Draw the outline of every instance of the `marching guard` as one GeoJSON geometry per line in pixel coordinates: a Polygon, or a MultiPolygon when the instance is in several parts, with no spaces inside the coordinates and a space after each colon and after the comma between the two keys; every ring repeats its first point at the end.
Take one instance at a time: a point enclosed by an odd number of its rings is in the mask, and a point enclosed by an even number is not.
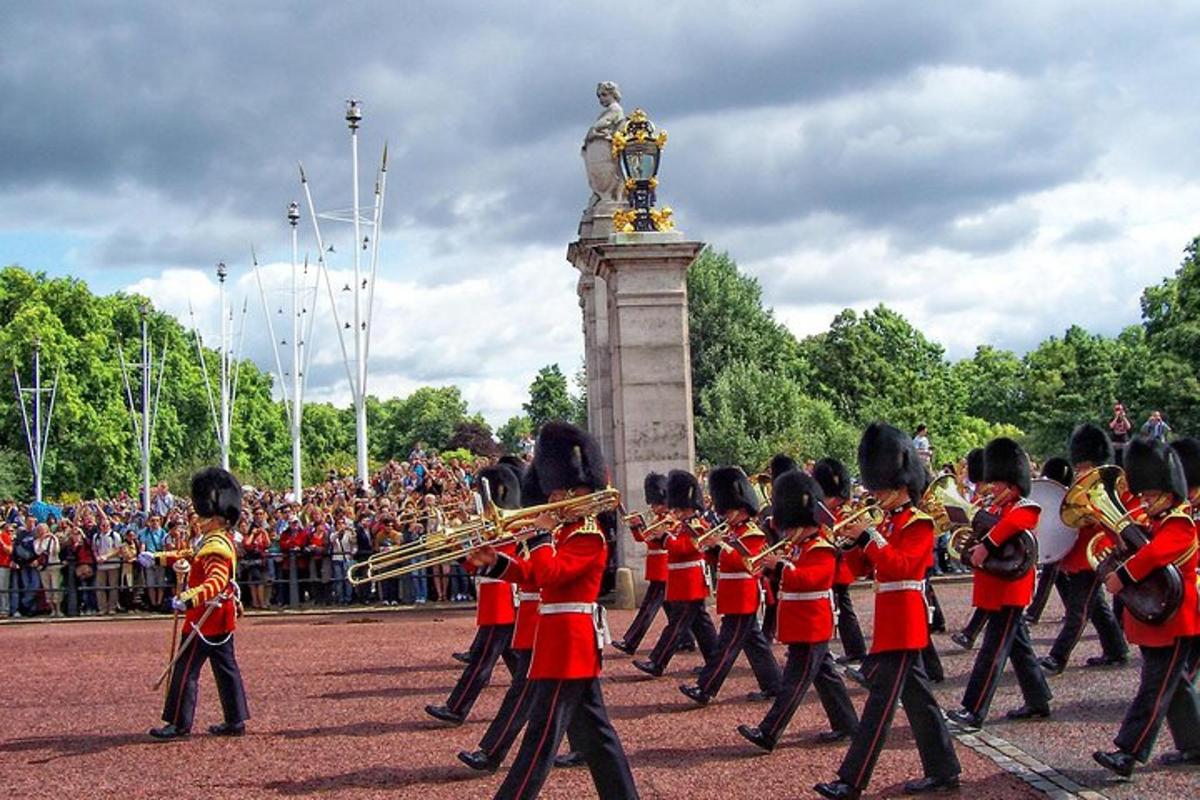
{"type": "Polygon", "coordinates": [[[836,548],[822,533],[817,515],[822,499],[822,488],[813,478],[799,471],[790,471],[773,481],[772,494],[774,520],[781,537],[789,542],[790,554],[767,555],[763,563],[783,563],[779,599],[779,639],[789,648],[780,691],[758,727],[739,725],[737,731],[746,739],[768,752],[773,750],[811,685],[815,687],[832,729],[817,736],[820,743],[834,742],[851,736],[857,727],[858,719],[842,679],[836,672],[828,644],[833,632],[833,589],[835,577],[836,548]]]}
{"type": "MultiPolygon", "coordinates": [[[[1193,521],[1200,519],[1200,439],[1189,437],[1173,441],[1172,446],[1181,461],[1188,490],[1188,505],[1193,521]]],[[[1197,620],[1197,627],[1186,669],[1186,677],[1200,693],[1200,688],[1197,684],[1197,678],[1200,671],[1200,619],[1197,620]]],[[[1200,576],[1198,576],[1198,589],[1200,589],[1200,576]]]]}
{"type": "MultiPolygon", "coordinates": [[[[560,741],[569,729],[572,744],[584,755],[599,797],[617,799],[638,797],[636,787],[622,745],[607,715],[599,681],[604,617],[597,601],[607,558],[607,542],[597,517],[557,519],[557,515],[543,514],[534,523],[541,533],[529,540],[528,560],[522,563],[489,547],[475,551],[471,558],[486,574],[536,586],[540,592],[539,617],[528,676],[530,691],[530,713],[519,751],[496,797],[507,799],[536,797],[549,773],[560,741]]],[[[535,445],[533,465],[541,488],[552,503],[602,490],[607,484],[604,458],[595,439],[574,425],[552,421],[543,425],[535,445]]]]}
{"type": "MultiPolygon", "coordinates": [[[[514,585],[504,580],[478,575],[477,580],[476,636],[469,649],[466,665],[444,705],[426,705],[425,710],[431,717],[456,725],[463,723],[481,692],[488,685],[497,660],[502,658],[515,683],[519,669],[518,660],[511,647],[516,616],[514,604],[514,585]]],[[[478,477],[480,482],[487,481],[493,502],[501,509],[520,508],[520,475],[506,462],[480,470],[478,477]]],[[[515,553],[515,545],[505,545],[500,549],[508,555],[515,553]]],[[[468,560],[466,567],[469,572],[474,568],[468,560]]]]}
{"type": "Polygon", "coordinates": [[[745,559],[760,553],[766,544],[766,536],[753,520],[759,509],[754,490],[744,472],[739,467],[721,467],[709,473],[709,488],[715,512],[723,517],[727,532],[718,544],[720,548],[717,587],[717,611],[722,618],[715,658],[706,661],[695,685],[685,684],[678,687],[683,694],[700,705],[705,705],[717,695],[739,654],[744,652],[760,689],[748,699],[761,700],[774,697],[779,692],[781,677],[779,667],[760,626],[759,615],[762,604],[762,583],[757,572],[748,568],[745,559]]]}
{"type": "Polygon", "coordinates": [[[867,786],[890,729],[898,701],[902,702],[919,751],[926,776],[904,784],[906,793],[942,791],[958,787],[961,769],[944,719],[925,674],[921,652],[929,643],[928,609],[923,589],[928,556],[934,545],[934,520],[913,506],[925,490],[928,475],[910,439],[902,430],[880,423],[871,424],[860,441],[858,458],[861,480],[886,515],[878,530],[869,528],[866,520],[849,525],[844,533],[855,542],[851,557],[857,574],[874,568],[875,582],[874,639],[863,669],[869,678],[869,693],[857,728],[834,781],[815,785],[816,792],[831,800],[858,799],[867,786]]]}
{"type": "MultiPolygon", "coordinates": [[[[947,716],[967,729],[979,729],[985,721],[1005,663],[1011,659],[1024,700],[1023,706],[1006,713],[1009,720],[1049,717],[1052,695],[1044,674],[1035,657],[1023,612],[1032,597],[1034,571],[1031,567],[1014,579],[998,576],[982,568],[987,557],[998,553],[1001,546],[1023,532],[1034,532],[1042,510],[1026,498],[1031,488],[1030,464],[1025,452],[1015,441],[1002,437],[989,442],[984,452],[984,476],[993,504],[988,511],[997,521],[969,552],[970,561],[975,566],[973,604],[986,613],[984,640],[973,667],[962,701],[962,708],[949,712],[947,716]]],[[[979,515],[974,522],[981,524],[979,515]]]]}
{"type": "MultiPolygon", "coordinates": [[[[1049,652],[1039,663],[1049,675],[1059,675],[1065,670],[1071,653],[1082,635],[1085,620],[1090,620],[1099,637],[1103,655],[1089,657],[1085,663],[1090,667],[1125,663],[1128,659],[1128,645],[1107,599],[1101,589],[1101,581],[1087,560],[1087,546],[1094,536],[1104,532],[1099,526],[1090,523],[1080,529],[1074,545],[1059,564],[1067,584],[1064,606],[1065,612],[1062,626],[1049,652]]],[[[1082,475],[1089,470],[1112,463],[1112,446],[1106,433],[1095,424],[1085,423],[1075,428],[1070,437],[1069,452],[1074,475],[1082,475]]]]}
{"type": "MultiPolygon", "coordinates": [[[[859,622],[850,595],[850,587],[856,578],[841,550],[833,547],[837,562],[833,584],[836,624],[844,654],[836,659],[837,664],[858,664],[866,657],[866,646],[859,622]]],[[[839,459],[825,458],[818,461],[813,468],[813,476],[822,490],[824,504],[834,516],[835,522],[839,517],[839,510],[850,497],[852,486],[849,471],[839,459]]]]}
{"type": "MultiPolygon", "coordinates": [[[[779,571],[775,569],[766,573],[766,603],[761,626],[768,643],[776,641],[778,607],[777,603],[780,581],[779,571]]],[[[768,503],[758,514],[758,524],[767,536],[768,546],[775,544],[781,537],[773,522],[773,508],[768,497],[768,503]]],[[[772,482],[782,474],[798,468],[794,459],[784,453],[777,453],[771,460],[768,466],[768,474],[772,482]]]]}
{"type": "Polygon", "coordinates": [[[1195,646],[1198,624],[1196,575],[1197,563],[1197,530],[1185,504],[1189,493],[1180,457],[1164,442],[1138,438],[1128,444],[1123,457],[1129,491],[1140,500],[1145,515],[1148,541],[1104,578],[1106,589],[1114,594],[1141,582],[1161,568],[1174,565],[1182,579],[1183,591],[1180,607],[1160,623],[1141,622],[1127,608],[1122,616],[1128,640],[1140,647],[1143,661],[1138,689],[1114,740],[1117,750],[1094,752],[1095,761],[1121,777],[1130,777],[1137,763],[1147,763],[1164,719],[1168,720],[1177,750],[1162,757],[1164,765],[1200,764],[1200,707],[1194,686],[1186,678],[1187,661],[1195,646]]]}
{"type": "Polygon", "coordinates": [[[238,608],[238,592],[233,578],[236,574],[236,553],[230,531],[236,526],[241,512],[242,489],[235,477],[223,469],[211,467],[194,474],[191,485],[193,507],[199,518],[203,537],[193,556],[189,550],[138,554],[138,563],[144,567],[156,565],[172,566],[181,559],[191,559],[192,567],[187,572],[187,587],[172,599],[172,608],[185,616],[181,642],[170,666],[169,686],[162,714],[163,726],[150,731],[150,736],[160,740],[184,739],[190,735],[197,700],[199,673],[205,661],[210,662],[224,717],[223,722],[209,727],[209,734],[220,736],[242,736],[249,714],[242,679],[235,655],[233,640],[238,608]]]}
{"type": "MultiPolygon", "coordinates": [[[[974,502],[979,502],[983,496],[983,448],[975,448],[968,452],[966,459],[966,468],[967,476],[964,497],[974,502]]],[[[962,630],[951,635],[950,639],[966,651],[974,648],[976,640],[986,620],[985,613],[980,608],[974,607],[970,618],[962,630]]]]}
{"type": "Polygon", "coordinates": [[[671,470],[667,477],[667,503],[676,520],[676,524],[666,542],[668,557],[668,573],[666,596],[668,622],[647,660],[636,660],[632,662],[636,669],[659,678],[683,640],[685,631],[690,631],[699,646],[706,665],[716,658],[718,639],[716,629],[705,607],[708,591],[704,555],[696,546],[696,538],[707,529],[698,514],[704,510],[702,490],[696,477],[684,470],[671,470]]]}

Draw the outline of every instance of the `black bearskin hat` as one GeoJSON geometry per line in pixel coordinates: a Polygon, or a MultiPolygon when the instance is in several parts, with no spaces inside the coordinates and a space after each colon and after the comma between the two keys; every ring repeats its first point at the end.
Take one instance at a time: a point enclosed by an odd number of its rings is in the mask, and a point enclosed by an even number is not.
{"type": "Polygon", "coordinates": [[[521,457],[514,455],[503,455],[498,460],[498,464],[506,465],[515,470],[518,474],[522,474],[526,466],[526,462],[521,457]]]}
{"type": "Polygon", "coordinates": [[[541,505],[547,502],[547,496],[542,490],[537,473],[532,464],[526,467],[521,479],[520,494],[522,507],[541,505]]]}
{"type": "Polygon", "coordinates": [[[906,433],[890,425],[877,422],[871,424],[863,434],[858,451],[858,465],[862,483],[868,491],[907,488],[913,501],[919,499],[928,484],[928,474],[916,451],[911,439],[906,433]]]}
{"type": "Polygon", "coordinates": [[[1087,462],[1097,467],[1111,463],[1113,456],[1113,448],[1108,436],[1101,428],[1093,423],[1084,423],[1074,428],[1069,441],[1069,455],[1071,464],[1076,465],[1087,462]]]}
{"type": "Polygon", "coordinates": [[[667,501],[667,478],[663,474],[655,472],[650,472],[645,476],[643,484],[645,501],[647,505],[651,506],[656,505],[665,505],[667,501]]]}
{"type": "Polygon", "coordinates": [[[769,473],[772,480],[789,471],[796,469],[798,465],[794,459],[783,453],[779,453],[772,458],[769,465],[769,473]]]}
{"type": "Polygon", "coordinates": [[[967,480],[973,484],[980,484],[983,480],[983,470],[984,452],[983,448],[974,448],[966,455],[967,469],[967,480]]]}
{"type": "Polygon", "coordinates": [[[1186,483],[1189,489],[1200,486],[1200,440],[1192,437],[1176,440],[1171,446],[1178,456],[1184,471],[1186,483]]]}
{"type": "Polygon", "coordinates": [[[1069,487],[1073,480],[1073,470],[1071,465],[1065,458],[1059,457],[1053,457],[1048,459],[1044,464],[1041,473],[1041,477],[1053,480],[1065,486],[1069,487]]]}
{"type": "Polygon", "coordinates": [[[703,510],[704,506],[703,494],[698,480],[692,473],[682,470],[672,470],[668,473],[666,493],[667,505],[669,509],[688,509],[703,510]]]}
{"type": "Polygon", "coordinates": [[[739,507],[743,507],[752,517],[757,514],[759,504],[754,490],[747,476],[740,467],[728,466],[712,470],[707,478],[714,509],[719,515],[739,507]]]}
{"type": "Polygon", "coordinates": [[[795,528],[818,525],[817,508],[825,497],[820,484],[811,476],[799,470],[791,470],[776,478],[772,485],[772,494],[773,524],[777,530],[783,531],[795,528]]]}
{"type": "Polygon", "coordinates": [[[221,517],[230,525],[235,525],[240,518],[242,499],[242,490],[239,482],[229,471],[216,467],[208,467],[194,474],[191,483],[192,502],[196,513],[203,518],[221,517]]]}
{"type": "Polygon", "coordinates": [[[483,481],[487,481],[491,498],[497,507],[510,510],[521,508],[521,481],[519,475],[505,463],[481,469],[477,475],[479,490],[482,494],[483,481]]]}
{"type": "Polygon", "coordinates": [[[813,468],[813,477],[819,484],[825,497],[839,497],[843,499],[849,499],[851,495],[851,478],[849,472],[843,463],[834,458],[825,458],[818,461],[813,468]]]}
{"type": "Polygon", "coordinates": [[[1149,490],[1172,492],[1182,500],[1187,498],[1187,484],[1182,463],[1177,453],[1164,442],[1138,437],[1128,443],[1125,449],[1124,464],[1129,490],[1135,494],[1149,490]]]}
{"type": "Polygon", "coordinates": [[[565,490],[583,487],[596,491],[604,488],[607,484],[607,469],[602,452],[596,438],[574,425],[563,422],[547,422],[540,429],[535,447],[533,461],[543,492],[548,495],[557,490],[565,490]]]}
{"type": "Polygon", "coordinates": [[[1018,443],[1008,437],[999,437],[988,443],[984,450],[984,482],[1005,482],[1017,487],[1022,497],[1027,497],[1031,488],[1031,477],[1029,460],[1025,452],[1018,443]]]}

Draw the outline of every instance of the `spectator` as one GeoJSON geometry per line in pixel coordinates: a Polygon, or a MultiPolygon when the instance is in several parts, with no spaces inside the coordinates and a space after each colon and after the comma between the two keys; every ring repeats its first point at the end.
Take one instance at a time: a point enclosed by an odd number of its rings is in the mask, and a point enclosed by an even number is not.
{"type": "Polygon", "coordinates": [[[10,606],[10,599],[9,594],[12,559],[14,525],[8,523],[0,527],[0,616],[7,616],[18,609],[15,605],[10,606]]]}
{"type": "Polygon", "coordinates": [[[354,560],[356,549],[356,535],[353,527],[345,517],[339,517],[337,528],[331,539],[331,577],[334,599],[337,604],[342,605],[350,604],[352,598],[351,587],[347,579],[348,567],[354,560]]]}
{"type": "Polygon", "coordinates": [[[53,617],[61,616],[61,587],[62,575],[61,546],[58,538],[45,523],[37,526],[37,536],[35,542],[35,548],[42,586],[53,617]]]}
{"type": "Polygon", "coordinates": [[[101,518],[97,531],[92,538],[92,550],[95,555],[96,567],[96,596],[100,615],[115,615],[119,608],[117,592],[119,584],[122,540],[112,528],[107,518],[101,518]]]}
{"type": "Polygon", "coordinates": [[[170,492],[166,482],[159,482],[155,489],[153,490],[150,505],[150,512],[155,515],[161,518],[165,518],[175,506],[175,498],[170,492]]]}
{"type": "Polygon", "coordinates": [[[930,466],[933,453],[929,438],[927,425],[923,423],[917,426],[913,439],[913,443],[919,457],[925,465],[927,472],[930,471],[930,466]]]}
{"type": "Polygon", "coordinates": [[[1133,426],[1133,424],[1126,413],[1123,403],[1114,404],[1113,417],[1109,424],[1113,444],[1123,444],[1128,442],[1130,432],[1133,426]]]}
{"type": "Polygon", "coordinates": [[[95,580],[95,557],[89,540],[78,526],[72,525],[69,536],[63,549],[64,561],[73,574],[79,594],[80,613],[85,616],[97,613],[98,607],[94,588],[95,580]]]}
{"type": "Polygon", "coordinates": [[[36,567],[35,534],[37,522],[33,516],[28,516],[24,527],[18,528],[14,533],[11,574],[10,608],[15,609],[13,616],[34,616],[37,612],[37,594],[40,584],[36,567]]]}
{"type": "Polygon", "coordinates": [[[315,602],[321,604],[328,604],[329,597],[327,591],[331,575],[331,569],[328,556],[330,548],[329,530],[324,521],[319,521],[313,526],[312,531],[308,538],[304,549],[309,558],[309,596],[315,602]]]}
{"type": "MultiPolygon", "coordinates": [[[[143,569],[143,583],[146,588],[149,606],[151,610],[160,611],[164,609],[164,589],[165,583],[164,568],[156,563],[143,569]]],[[[156,514],[152,514],[147,522],[146,527],[139,533],[139,543],[141,551],[152,553],[159,553],[165,550],[166,533],[162,528],[162,518],[156,514]]]]}
{"type": "Polygon", "coordinates": [[[1142,426],[1141,431],[1143,435],[1152,439],[1165,442],[1171,431],[1170,426],[1163,420],[1161,411],[1155,410],[1151,414],[1146,423],[1142,426]]]}
{"type": "MultiPolygon", "coordinates": [[[[418,605],[426,603],[428,595],[428,567],[415,570],[410,575],[410,583],[413,602],[418,605]]],[[[421,540],[424,536],[424,529],[420,522],[414,520],[409,526],[404,538],[406,544],[421,540]]],[[[412,559],[409,563],[414,563],[417,559],[412,559]]]]}

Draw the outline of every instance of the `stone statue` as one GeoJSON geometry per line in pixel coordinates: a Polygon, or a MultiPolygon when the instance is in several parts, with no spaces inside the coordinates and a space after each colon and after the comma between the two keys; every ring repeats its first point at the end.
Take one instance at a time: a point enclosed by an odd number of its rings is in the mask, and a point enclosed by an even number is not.
{"type": "Polygon", "coordinates": [[[620,103],[621,97],[619,86],[610,80],[597,84],[596,95],[603,110],[586,133],[581,151],[589,184],[592,194],[585,212],[585,216],[591,213],[599,203],[621,204],[623,197],[624,178],[619,164],[612,156],[611,145],[612,137],[626,117],[620,103]]]}

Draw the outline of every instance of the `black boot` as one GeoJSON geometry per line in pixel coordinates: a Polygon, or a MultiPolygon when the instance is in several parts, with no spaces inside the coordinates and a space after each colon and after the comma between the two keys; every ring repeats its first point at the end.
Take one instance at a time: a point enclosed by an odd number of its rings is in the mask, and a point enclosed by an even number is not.
{"type": "Polygon", "coordinates": [[[965,709],[956,709],[946,713],[946,718],[968,731],[973,731],[981,729],[983,722],[977,715],[965,709]]]}
{"type": "Polygon", "coordinates": [[[1097,751],[1093,752],[1093,759],[1100,765],[1122,777],[1127,778],[1132,775],[1135,765],[1135,759],[1133,755],[1118,750],[1109,752],[1097,751]]]}
{"type": "Polygon", "coordinates": [[[632,655],[637,651],[633,648],[629,647],[623,639],[618,640],[613,640],[611,644],[613,648],[628,655],[632,655]]]}
{"type": "Polygon", "coordinates": [[[1089,657],[1085,662],[1085,667],[1095,667],[1118,666],[1126,664],[1129,660],[1127,655],[1113,656],[1103,655],[1099,656],[1089,657]]]}
{"type": "Polygon", "coordinates": [[[467,652],[455,652],[451,654],[453,659],[460,662],[464,664],[470,663],[470,654],[467,652]]]}
{"type": "Polygon", "coordinates": [[[554,760],[554,767],[559,768],[571,768],[586,765],[586,760],[584,756],[581,752],[572,750],[556,756],[554,760]]]}
{"type": "Polygon", "coordinates": [[[960,788],[960,777],[956,775],[948,778],[942,778],[929,776],[905,782],[904,793],[911,795],[955,791],[960,788]]]}
{"type": "Polygon", "coordinates": [[[775,743],[767,738],[758,727],[748,726],[743,724],[737,726],[737,732],[749,741],[758,747],[768,752],[774,751],[775,743]]]}
{"type": "Polygon", "coordinates": [[[699,687],[685,684],[679,686],[679,691],[699,705],[704,706],[710,702],[711,697],[702,691],[699,687]]]}
{"type": "Polygon", "coordinates": [[[974,640],[961,631],[950,635],[950,640],[965,650],[972,650],[974,647],[974,640]]]}
{"type": "Polygon", "coordinates": [[[243,736],[245,732],[245,727],[244,723],[230,723],[222,722],[222,723],[209,726],[208,731],[210,735],[218,736],[235,737],[243,736]]]}
{"type": "Polygon", "coordinates": [[[426,705],[424,710],[431,716],[439,720],[457,725],[461,725],[465,720],[465,716],[452,712],[448,707],[444,706],[426,705]]]}
{"type": "Polygon", "coordinates": [[[1049,706],[1034,706],[1026,704],[1018,708],[1011,710],[1006,713],[1006,718],[1013,720],[1020,720],[1038,718],[1046,719],[1050,717],[1051,713],[1049,706]]]}
{"type": "Polygon", "coordinates": [[[632,663],[635,668],[654,677],[661,677],[664,671],[652,661],[648,660],[634,660],[632,663]]]}
{"type": "Polygon", "coordinates": [[[827,744],[839,742],[849,738],[853,735],[853,731],[849,730],[844,731],[834,730],[820,732],[816,737],[817,742],[823,744],[827,744]]]}
{"type": "Polygon", "coordinates": [[[499,763],[494,761],[482,750],[476,750],[474,751],[459,751],[457,755],[458,759],[472,769],[483,772],[493,773],[499,768],[499,763]]]}
{"type": "Polygon", "coordinates": [[[833,800],[858,800],[861,796],[861,791],[839,780],[827,783],[819,783],[814,786],[814,790],[823,797],[833,800]]]}
{"type": "Polygon", "coordinates": [[[171,724],[167,724],[162,727],[151,729],[148,734],[154,738],[162,741],[186,738],[190,736],[190,731],[178,728],[171,724]]]}
{"type": "Polygon", "coordinates": [[[1065,669],[1065,664],[1057,659],[1053,656],[1048,655],[1038,660],[1040,666],[1047,675],[1054,676],[1061,675],[1065,669]]]}
{"type": "Polygon", "coordinates": [[[1200,765],[1200,750],[1193,750],[1191,751],[1172,751],[1164,753],[1158,760],[1161,765],[1169,767],[1187,765],[1200,765]]]}

